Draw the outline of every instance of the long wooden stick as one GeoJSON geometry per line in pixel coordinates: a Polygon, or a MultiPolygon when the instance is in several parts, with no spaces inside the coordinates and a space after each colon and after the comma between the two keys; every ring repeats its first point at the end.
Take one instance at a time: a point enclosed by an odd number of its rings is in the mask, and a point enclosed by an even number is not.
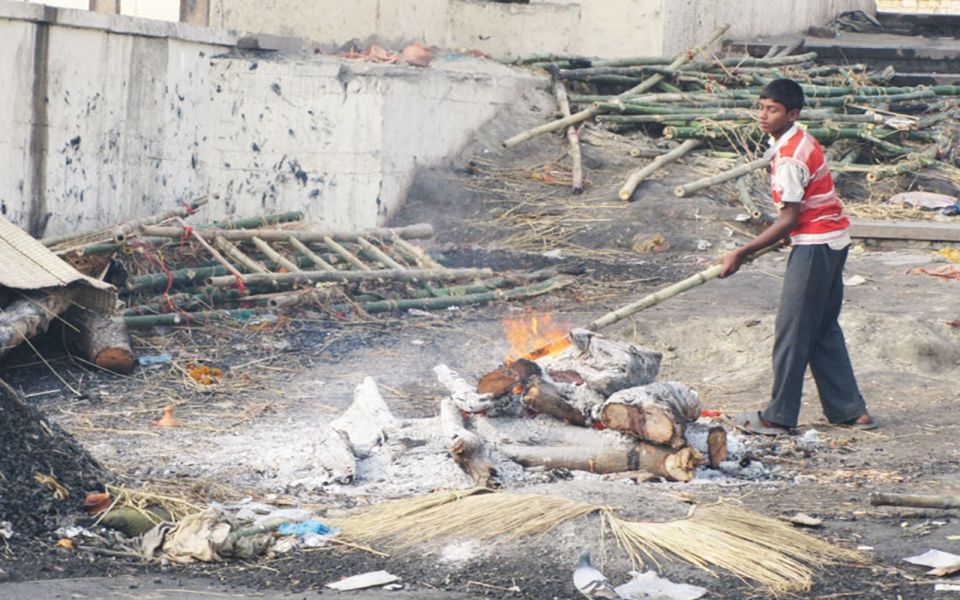
{"type": "MultiPolygon", "coordinates": [[[[601,111],[597,108],[592,106],[570,116],[547,123],[520,133],[502,142],[503,147],[510,148],[545,133],[556,131],[592,118],[601,111]]],[[[688,62],[713,43],[729,29],[729,25],[723,25],[715,31],[708,40],[695,47],[680,53],[667,68],[672,72],[688,62]]],[[[619,98],[638,95],[652,88],[667,77],[659,73],[651,76],[636,86],[617,96],[619,98]]]]}
{"type": "Polygon", "coordinates": [[[233,266],[230,262],[226,260],[220,252],[214,248],[194,229],[189,227],[178,216],[177,220],[181,223],[185,231],[189,231],[191,236],[205,249],[210,253],[213,258],[231,273],[236,278],[242,277],[242,273],[233,266]]]}
{"type": "MultiPolygon", "coordinates": [[[[312,243],[323,242],[326,237],[339,241],[353,242],[362,236],[389,236],[393,233],[402,238],[408,239],[431,238],[434,234],[433,227],[427,223],[422,223],[398,228],[378,229],[350,232],[268,229],[231,230],[209,229],[204,229],[202,234],[210,236],[219,235],[229,241],[247,241],[255,237],[268,241],[286,241],[292,236],[304,243],[312,243]]],[[[145,236],[180,238],[184,236],[185,232],[183,228],[175,227],[143,226],[140,233],[145,236]]]]}
{"type": "Polygon", "coordinates": [[[769,158],[762,158],[751,162],[740,165],[717,175],[709,177],[702,178],[691,183],[676,187],[674,192],[677,197],[683,197],[709,187],[735,179],[739,178],[755,170],[767,167],[771,162],[769,158]]]}
{"type": "MultiPolygon", "coordinates": [[[[582,154],[580,144],[579,134],[576,126],[569,126],[566,131],[566,136],[570,149],[570,153],[572,164],[572,187],[573,193],[578,194],[583,192],[583,177],[582,154]]],[[[564,81],[556,79],[554,83],[554,89],[557,100],[564,117],[572,115],[564,81]]]]}
{"type": "Polygon", "coordinates": [[[267,273],[270,271],[258,262],[249,257],[228,241],[217,235],[214,239],[215,246],[242,265],[253,272],[267,273]]]}
{"type": "Polygon", "coordinates": [[[649,164],[631,174],[626,182],[619,192],[619,196],[622,200],[626,201],[630,200],[639,184],[644,180],[666,165],[675,161],[694,149],[702,145],[702,140],[696,139],[688,139],[671,151],[656,158],[649,164]]]}
{"type": "Polygon", "coordinates": [[[290,272],[295,272],[300,271],[300,268],[294,263],[289,260],[273,248],[265,241],[257,237],[253,237],[251,240],[254,245],[268,258],[280,266],[286,269],[290,272]]]}
{"type": "MultiPolygon", "coordinates": [[[[688,290],[701,285],[713,279],[718,278],[722,271],[722,265],[715,265],[687,278],[604,315],[596,319],[585,327],[594,331],[604,328],[645,309],[661,303],[688,290]]],[[[778,248],[779,244],[775,244],[752,254],[747,260],[751,261],[778,248]]]]}
{"type": "Polygon", "coordinates": [[[916,495],[889,493],[872,493],[870,496],[870,504],[874,506],[891,506],[946,509],[953,509],[960,508],[960,496],[942,495],[916,495]]]}
{"type": "MultiPolygon", "coordinates": [[[[413,269],[396,269],[353,271],[302,271],[289,273],[245,274],[240,275],[241,280],[247,285],[304,284],[311,284],[319,282],[347,282],[377,280],[405,281],[424,280],[448,281],[478,277],[490,277],[492,273],[491,269],[466,268],[464,269],[431,270],[413,269]]],[[[207,284],[214,287],[226,287],[235,283],[236,279],[231,276],[214,276],[207,279],[207,284]]]]}

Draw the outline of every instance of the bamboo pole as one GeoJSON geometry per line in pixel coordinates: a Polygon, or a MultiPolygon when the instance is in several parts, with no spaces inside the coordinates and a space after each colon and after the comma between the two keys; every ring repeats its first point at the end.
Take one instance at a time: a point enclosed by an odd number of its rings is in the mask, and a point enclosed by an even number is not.
{"type": "Polygon", "coordinates": [[[258,237],[252,237],[251,241],[265,256],[289,272],[296,272],[301,271],[299,267],[274,249],[266,242],[258,237]]]}
{"type": "Polygon", "coordinates": [[[345,248],[327,235],[322,241],[327,247],[351,265],[362,271],[371,271],[371,268],[358,258],[351,253],[345,248]]]}
{"type": "MultiPolygon", "coordinates": [[[[502,142],[503,147],[510,148],[545,133],[561,130],[567,127],[592,118],[598,113],[598,109],[592,106],[570,116],[542,125],[520,133],[502,142]]],[[[729,25],[723,25],[714,32],[710,39],[697,46],[678,55],[668,68],[675,71],[712,44],[729,29],[729,25]]],[[[661,74],[654,74],[636,86],[617,96],[619,97],[634,96],[653,88],[666,77],[661,74]]]]}
{"type": "Polygon", "coordinates": [[[245,254],[232,244],[218,235],[214,239],[214,243],[217,247],[239,263],[244,266],[252,272],[266,273],[270,271],[258,262],[251,258],[245,254]]]}
{"type": "Polygon", "coordinates": [[[360,237],[357,241],[361,248],[371,255],[386,268],[391,269],[405,269],[406,267],[399,263],[373,244],[364,238],[360,237]]]}
{"type": "Polygon", "coordinates": [[[741,203],[747,211],[751,218],[758,221],[763,215],[762,211],[759,210],[758,206],[754,203],[749,189],[748,189],[746,177],[742,177],[737,180],[738,197],[741,203]]]}
{"type": "Polygon", "coordinates": [[[325,271],[334,271],[338,270],[327,262],[297,238],[290,236],[287,241],[292,247],[305,256],[316,266],[325,271]]]}
{"type": "Polygon", "coordinates": [[[262,228],[271,225],[300,221],[304,219],[304,213],[300,211],[292,211],[282,213],[239,219],[231,221],[215,222],[208,226],[212,228],[225,229],[251,229],[262,228]]]}
{"type": "Polygon", "coordinates": [[[419,247],[410,243],[398,235],[392,233],[387,235],[397,247],[412,258],[417,263],[427,268],[438,269],[444,269],[445,267],[433,259],[419,247]]]}
{"type": "Polygon", "coordinates": [[[692,193],[695,193],[708,187],[739,178],[755,170],[768,167],[772,161],[768,158],[763,158],[736,167],[717,175],[700,179],[691,183],[676,187],[674,192],[677,197],[684,197],[692,193]]]}
{"type": "Polygon", "coordinates": [[[887,493],[871,493],[869,497],[871,506],[890,506],[945,509],[955,509],[960,508],[960,496],[952,495],[918,495],[887,493]]]}
{"type": "MultiPolygon", "coordinates": [[[[566,136],[569,146],[572,165],[572,190],[574,194],[579,194],[583,192],[583,176],[582,155],[578,130],[576,126],[569,126],[566,130],[566,136]]],[[[562,113],[566,118],[572,115],[565,85],[561,80],[557,79],[554,83],[554,89],[556,97],[562,113]]]]}
{"type": "MultiPolygon", "coordinates": [[[[466,268],[462,269],[429,270],[415,269],[395,269],[356,271],[303,271],[287,273],[248,274],[240,276],[243,283],[249,286],[310,285],[320,282],[348,282],[382,280],[387,281],[414,281],[418,280],[439,281],[450,281],[478,277],[489,277],[493,272],[486,268],[466,268]]],[[[231,276],[214,276],[207,279],[206,284],[213,287],[228,287],[237,281],[231,276]]]]}
{"type": "Polygon", "coordinates": [[[226,260],[220,252],[214,248],[194,229],[188,226],[179,216],[176,220],[183,226],[184,230],[189,231],[191,236],[205,249],[209,252],[212,257],[232,274],[236,278],[242,278],[242,273],[226,260]]]}
{"type": "MultiPolygon", "coordinates": [[[[609,326],[645,309],[661,303],[688,290],[699,286],[719,277],[723,269],[722,265],[716,265],[711,267],[629,304],[608,313],[596,319],[585,327],[591,330],[596,331],[609,326]]],[[[756,252],[746,260],[751,261],[778,248],[777,243],[756,252]]]]}
{"type": "Polygon", "coordinates": [[[630,175],[627,181],[618,193],[621,200],[628,201],[631,199],[638,185],[645,179],[661,168],[670,163],[675,161],[702,144],[701,140],[695,139],[685,141],[676,148],[665,154],[656,158],[649,164],[630,175]]]}
{"type": "Polygon", "coordinates": [[[237,320],[247,320],[259,313],[251,309],[236,309],[234,310],[216,310],[192,312],[183,312],[154,315],[123,316],[123,319],[128,328],[145,328],[157,326],[188,325],[200,325],[212,322],[232,319],[237,320]]]}
{"type": "MultiPolygon", "coordinates": [[[[362,236],[387,236],[395,234],[404,239],[416,239],[433,237],[434,233],[433,226],[425,223],[396,228],[375,229],[353,232],[311,231],[272,229],[226,230],[213,229],[204,231],[204,235],[214,235],[218,234],[230,241],[248,241],[255,236],[267,241],[285,241],[290,237],[294,237],[305,243],[313,243],[322,242],[328,237],[337,241],[351,242],[362,236]]],[[[142,235],[171,238],[183,238],[185,234],[184,228],[169,227],[143,226],[141,230],[142,235]]]]}

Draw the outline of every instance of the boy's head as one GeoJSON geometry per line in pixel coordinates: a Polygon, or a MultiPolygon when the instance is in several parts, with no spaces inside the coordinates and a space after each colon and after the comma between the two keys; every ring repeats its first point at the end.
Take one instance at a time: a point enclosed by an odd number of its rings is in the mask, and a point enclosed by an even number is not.
{"type": "Polygon", "coordinates": [[[777,137],[789,129],[798,118],[799,114],[805,103],[804,93],[800,85],[791,79],[776,79],[767,84],[761,93],[760,100],[759,120],[761,129],[765,132],[777,137]]]}

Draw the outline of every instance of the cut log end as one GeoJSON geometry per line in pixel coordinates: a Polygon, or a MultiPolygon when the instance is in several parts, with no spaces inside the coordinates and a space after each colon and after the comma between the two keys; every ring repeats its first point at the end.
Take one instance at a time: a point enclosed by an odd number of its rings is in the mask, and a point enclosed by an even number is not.
{"type": "Polygon", "coordinates": [[[710,429],[708,433],[707,443],[708,449],[708,464],[713,468],[718,468],[720,464],[726,460],[728,454],[727,433],[723,427],[719,426],[715,426],[710,429]]]}
{"type": "Polygon", "coordinates": [[[681,198],[686,196],[686,191],[684,187],[683,186],[679,186],[674,189],[674,193],[676,197],[680,197],[681,198]]]}
{"type": "Polygon", "coordinates": [[[671,412],[665,411],[648,411],[638,406],[613,403],[609,403],[601,411],[601,420],[605,426],[613,430],[632,434],[643,439],[654,443],[666,445],[676,448],[684,445],[683,424],[676,422],[671,412]]]}
{"type": "Polygon", "coordinates": [[[555,386],[537,376],[533,376],[529,378],[523,400],[526,405],[540,413],[546,414],[552,417],[572,425],[586,426],[587,420],[584,414],[566,400],[555,386]]]}
{"type": "Polygon", "coordinates": [[[97,366],[116,373],[124,374],[128,374],[132,372],[134,368],[136,360],[133,354],[130,350],[123,348],[109,348],[98,353],[94,358],[94,362],[97,366]]]}

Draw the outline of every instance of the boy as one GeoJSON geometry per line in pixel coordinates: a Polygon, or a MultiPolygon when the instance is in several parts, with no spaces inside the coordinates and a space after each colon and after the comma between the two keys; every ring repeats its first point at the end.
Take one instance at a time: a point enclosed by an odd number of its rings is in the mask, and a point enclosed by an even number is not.
{"type": "Polygon", "coordinates": [[[803,379],[807,366],[811,368],[825,415],[830,422],[860,429],[876,428],[858,388],[838,321],[843,295],[842,273],[849,247],[848,220],[843,214],[823,151],[816,139],[794,124],[804,104],[803,89],[790,79],[777,79],[767,84],[760,97],[759,122],[761,130],[771,135],[770,157],[773,200],[780,210],[777,220],[750,242],[723,257],[721,277],[728,277],[737,271],[745,258],[757,251],[788,238],[793,246],[787,265],[776,323],[773,355],[774,381],[771,401],[765,410],[742,413],[735,417],[735,424],[743,430],[769,435],[787,432],[796,426],[801,403],[803,379]]]}

